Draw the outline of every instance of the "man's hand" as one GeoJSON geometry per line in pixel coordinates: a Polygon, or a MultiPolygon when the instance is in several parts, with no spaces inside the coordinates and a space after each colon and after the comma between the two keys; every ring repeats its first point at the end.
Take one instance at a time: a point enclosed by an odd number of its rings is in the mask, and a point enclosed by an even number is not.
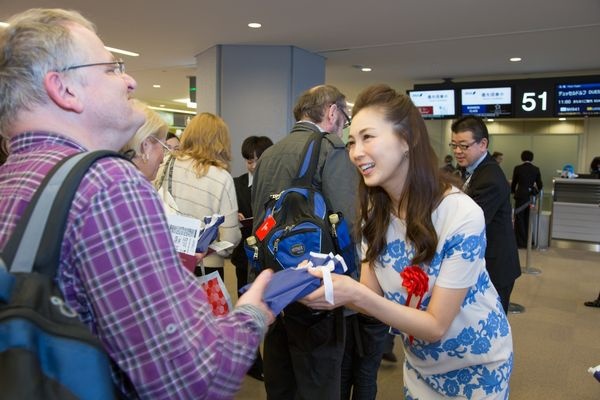
{"type": "Polygon", "coordinates": [[[262,300],[264,292],[268,283],[272,279],[273,271],[270,269],[266,269],[258,275],[250,287],[237,301],[236,306],[240,306],[246,304],[251,304],[261,309],[267,318],[268,324],[274,323],[275,317],[266,304],[262,300]]]}

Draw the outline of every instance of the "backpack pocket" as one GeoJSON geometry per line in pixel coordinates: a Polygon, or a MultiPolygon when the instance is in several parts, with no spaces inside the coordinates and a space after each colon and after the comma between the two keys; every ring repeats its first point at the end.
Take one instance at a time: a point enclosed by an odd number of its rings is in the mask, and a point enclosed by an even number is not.
{"type": "Polygon", "coordinates": [[[308,258],[310,251],[317,251],[323,253],[327,253],[334,250],[333,244],[326,231],[326,229],[313,222],[305,221],[298,224],[287,226],[274,232],[267,241],[267,248],[268,256],[276,265],[266,265],[267,267],[277,269],[275,270],[295,267],[301,262],[308,258]]]}

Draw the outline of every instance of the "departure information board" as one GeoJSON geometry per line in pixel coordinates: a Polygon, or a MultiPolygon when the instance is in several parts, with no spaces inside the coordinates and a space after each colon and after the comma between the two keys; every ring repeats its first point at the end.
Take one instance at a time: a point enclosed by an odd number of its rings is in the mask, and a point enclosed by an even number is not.
{"type": "Polygon", "coordinates": [[[455,90],[433,90],[431,91],[409,91],[409,95],[414,104],[419,110],[421,114],[424,118],[452,118],[456,116],[455,107],[455,90]]]}
{"type": "Polygon", "coordinates": [[[556,110],[558,116],[600,116],[600,83],[573,83],[571,84],[558,84],[556,90],[556,110]]]}
{"type": "Polygon", "coordinates": [[[462,115],[474,115],[482,117],[507,117],[512,115],[512,108],[511,87],[495,87],[493,88],[469,88],[461,90],[461,111],[462,115]]]}

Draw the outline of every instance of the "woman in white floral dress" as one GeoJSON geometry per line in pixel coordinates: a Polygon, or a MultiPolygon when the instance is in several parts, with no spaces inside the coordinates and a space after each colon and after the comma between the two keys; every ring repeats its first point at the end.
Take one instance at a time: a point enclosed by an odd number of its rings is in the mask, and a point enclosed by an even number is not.
{"type": "Polygon", "coordinates": [[[511,329],[485,267],[485,222],[482,210],[453,184],[452,177],[440,173],[436,156],[430,144],[423,118],[408,97],[386,86],[379,85],[368,88],[359,95],[354,106],[348,145],[350,157],[363,176],[359,189],[363,262],[360,283],[345,276],[332,275],[335,305],[329,304],[324,297],[324,288],[319,288],[303,301],[313,308],[330,308],[344,305],[371,315],[391,326],[393,332],[401,337],[405,352],[404,375],[404,398],[428,400],[439,398],[507,399],[513,360],[511,329]]]}

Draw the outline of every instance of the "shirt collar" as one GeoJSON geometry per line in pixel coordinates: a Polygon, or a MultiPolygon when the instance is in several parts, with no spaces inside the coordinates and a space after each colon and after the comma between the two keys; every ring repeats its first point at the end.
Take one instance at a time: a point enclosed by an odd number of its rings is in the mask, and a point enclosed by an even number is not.
{"type": "Polygon", "coordinates": [[[308,120],[301,120],[297,122],[306,123],[313,125],[321,132],[325,132],[321,127],[312,121],[308,120]]]}
{"type": "Polygon", "coordinates": [[[70,138],[53,132],[37,131],[32,131],[28,132],[24,132],[17,135],[10,139],[10,154],[17,154],[25,151],[29,151],[31,147],[48,146],[65,146],[75,148],[81,151],[86,151],[87,149],[70,138]]]}
{"type": "Polygon", "coordinates": [[[467,167],[466,166],[466,170],[469,175],[473,173],[474,171],[480,164],[485,158],[488,154],[486,151],[478,160],[471,165],[467,167]]]}

